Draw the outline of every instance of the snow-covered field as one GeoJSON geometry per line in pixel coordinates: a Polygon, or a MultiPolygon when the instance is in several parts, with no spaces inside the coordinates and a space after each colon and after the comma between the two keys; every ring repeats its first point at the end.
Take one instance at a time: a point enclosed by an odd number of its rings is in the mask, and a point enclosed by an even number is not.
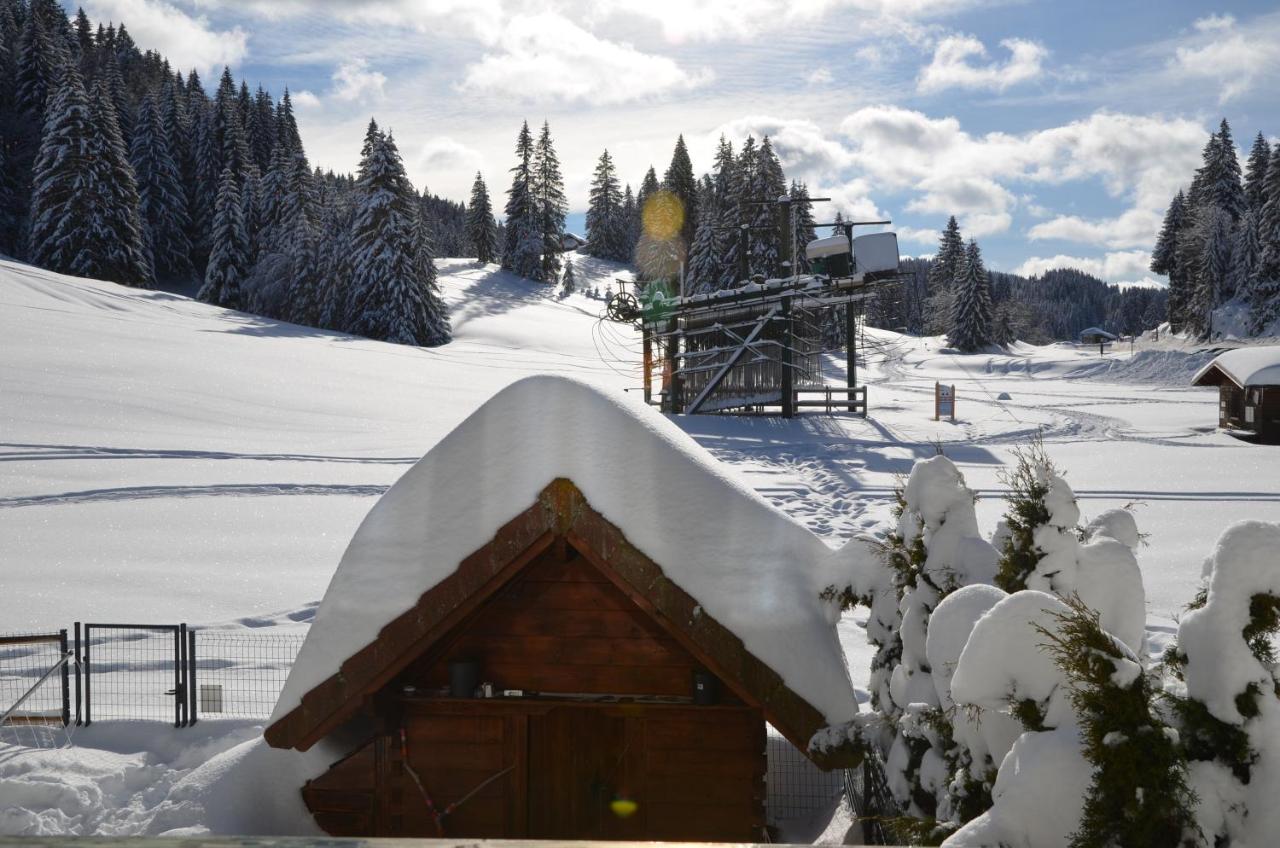
{"type": "MultiPolygon", "coordinates": [[[[441,350],[411,349],[317,331],[209,307],[178,296],[68,278],[0,260],[0,613],[0,632],[68,627],[76,620],[209,624],[272,630],[305,626],[358,522],[380,494],[426,451],[498,389],[531,373],[571,374],[605,386],[639,390],[638,341],[631,330],[600,321],[604,303],[578,294],[563,300],[549,289],[465,260],[443,260],[441,277],[457,340],[441,350]]],[[[1197,586],[1202,562],[1225,526],[1244,517],[1280,522],[1280,448],[1251,445],[1216,432],[1217,391],[1187,388],[1188,377],[1207,359],[1177,342],[1140,343],[1136,351],[1017,346],[1007,353],[954,356],[939,341],[867,330],[861,374],[869,384],[870,417],[739,418],[702,416],[676,419],[678,424],[752,486],[831,544],[885,527],[897,478],[940,447],[959,465],[976,491],[983,530],[990,533],[1002,511],[1000,472],[1013,448],[1040,430],[1050,456],[1066,471],[1086,519],[1107,508],[1132,504],[1149,544],[1138,554],[1148,592],[1148,627],[1157,648],[1197,586]],[[957,422],[932,422],[933,382],[956,384],[957,422]]],[[[111,723],[79,732],[77,753],[0,751],[0,794],[20,812],[0,814],[0,831],[156,833],[173,828],[237,828],[220,812],[200,813],[196,799],[217,776],[189,776],[193,766],[238,743],[235,761],[269,756],[251,743],[252,725],[226,723],[225,734],[110,732],[111,723]],[[66,773],[56,792],[39,782],[66,773]]],[[[841,627],[855,681],[865,680],[867,652],[856,619],[841,627]]],[[[580,282],[602,287],[619,268],[579,256],[580,282]]],[[[831,380],[843,380],[845,362],[831,359],[831,380]]]]}

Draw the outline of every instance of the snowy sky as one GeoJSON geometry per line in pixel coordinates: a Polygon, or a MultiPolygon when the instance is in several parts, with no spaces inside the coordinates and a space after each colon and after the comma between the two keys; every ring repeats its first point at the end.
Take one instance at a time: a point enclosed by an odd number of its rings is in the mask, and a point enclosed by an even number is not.
{"type": "Polygon", "coordinates": [[[496,195],[504,191],[519,122],[549,120],[564,166],[574,228],[580,228],[591,170],[604,146],[615,156],[625,180],[637,185],[649,163],[664,171],[677,133],[685,133],[698,173],[710,167],[713,141],[724,131],[736,143],[749,132],[772,135],[788,174],[835,198],[846,215],[892,217],[905,254],[931,254],[946,213],[958,214],[966,236],[979,237],[992,268],[1029,273],[1069,264],[1116,281],[1143,281],[1152,239],[1171,195],[1189,179],[1209,130],[1225,115],[1245,151],[1257,130],[1280,135],[1280,13],[1272,2],[1015,2],[987,0],[386,0],[86,0],[84,7],[94,20],[124,20],[140,46],[157,48],[182,66],[195,65],[209,84],[222,65],[277,94],[289,86],[311,161],[334,169],[353,170],[368,117],[393,130],[416,185],[463,200],[478,168],[496,195]]]}

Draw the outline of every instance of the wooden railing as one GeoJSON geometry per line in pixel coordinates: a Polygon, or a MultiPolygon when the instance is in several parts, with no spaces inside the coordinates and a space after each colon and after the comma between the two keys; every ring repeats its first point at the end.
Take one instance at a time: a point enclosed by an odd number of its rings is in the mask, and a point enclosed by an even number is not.
{"type": "Polygon", "coordinates": [[[846,411],[855,413],[863,417],[867,415],[867,386],[852,387],[825,386],[795,389],[796,399],[795,405],[798,409],[807,408],[822,408],[828,414],[838,411],[846,411]]]}

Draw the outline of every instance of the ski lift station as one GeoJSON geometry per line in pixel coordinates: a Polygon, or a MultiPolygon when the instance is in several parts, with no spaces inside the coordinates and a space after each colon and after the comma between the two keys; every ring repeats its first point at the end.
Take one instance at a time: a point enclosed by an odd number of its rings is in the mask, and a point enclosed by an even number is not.
{"type": "Polygon", "coordinates": [[[561,377],[532,377],[503,389],[412,467],[376,504],[355,534],[330,585],[265,734],[272,747],[303,750],[322,744],[334,764],[298,788],[320,827],[336,836],[765,841],[767,723],[823,769],[857,765],[854,752],[808,753],[815,732],[851,720],[858,710],[835,631],[820,596],[831,553],[818,537],[724,474],[706,452],[665,417],[635,400],[561,377]]]}
{"type": "MultiPolygon", "coordinates": [[[[804,249],[812,273],[767,280],[750,276],[745,266],[738,269],[741,282],[736,288],[698,293],[698,281],[683,281],[680,292],[668,295],[658,286],[649,286],[639,298],[624,293],[610,306],[611,319],[639,323],[643,336],[644,398],[670,414],[767,412],[789,417],[808,407],[866,413],[866,388],[857,384],[856,324],[867,302],[898,282],[898,252],[896,236],[892,231],[853,236],[854,226],[889,224],[888,221],[841,223],[839,234],[810,242],[804,249]],[[848,365],[844,387],[828,386],[823,373],[824,329],[840,322],[848,365]]],[[[746,264],[748,228],[742,227],[739,255],[746,264]]],[[[791,203],[780,199],[781,221],[790,221],[791,203]]],[[[786,245],[788,256],[796,254],[798,245],[786,245]]],[[[799,267],[784,257],[783,267],[799,267]]]]}

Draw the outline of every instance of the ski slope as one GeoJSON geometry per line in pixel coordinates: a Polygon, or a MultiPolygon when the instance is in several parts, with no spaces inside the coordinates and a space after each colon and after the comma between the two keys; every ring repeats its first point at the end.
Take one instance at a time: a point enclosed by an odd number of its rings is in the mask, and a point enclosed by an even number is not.
{"type": "MultiPolygon", "coordinates": [[[[0,479],[0,619],[8,629],[46,629],[78,620],[229,622],[304,610],[321,595],[354,528],[377,497],[412,463],[499,388],[532,373],[569,374],[615,388],[639,388],[638,341],[633,330],[600,320],[604,303],[578,294],[563,299],[554,290],[466,260],[442,260],[441,281],[457,340],[442,349],[415,349],[325,332],[207,306],[176,295],[61,276],[0,261],[0,457],[7,472],[0,479]]],[[[1215,432],[1216,392],[1185,385],[1207,357],[1164,341],[1107,353],[1062,344],[960,356],[937,340],[866,330],[860,376],[869,383],[870,417],[809,415],[789,422],[773,418],[677,417],[678,424],[770,500],[835,545],[852,534],[882,529],[898,476],[942,445],[981,496],[978,515],[990,531],[1002,511],[1000,472],[1012,448],[1038,431],[1079,494],[1085,515],[1132,503],[1149,543],[1142,558],[1153,621],[1165,625],[1193,595],[1210,543],[1228,523],[1241,518],[1280,519],[1280,451],[1215,432]],[[931,421],[934,381],[957,386],[957,422],[931,421]]],[[[575,257],[583,285],[604,287],[624,269],[587,257],[575,257]]],[[[845,362],[830,359],[830,380],[843,382],[845,362]]]]}

